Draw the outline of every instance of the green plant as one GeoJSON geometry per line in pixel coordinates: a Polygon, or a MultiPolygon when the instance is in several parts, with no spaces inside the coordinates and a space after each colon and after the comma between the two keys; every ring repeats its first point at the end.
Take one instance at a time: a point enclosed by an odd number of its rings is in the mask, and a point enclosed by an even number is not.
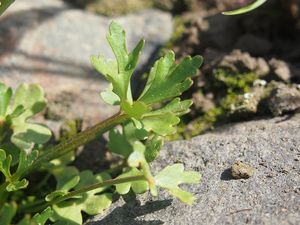
{"type": "Polygon", "coordinates": [[[257,8],[264,4],[267,0],[257,0],[252,3],[248,5],[238,9],[230,11],[223,12],[224,15],[235,15],[242,14],[252,11],[257,8]]]}
{"type": "Polygon", "coordinates": [[[156,62],[150,72],[143,92],[137,99],[133,99],[131,91],[131,78],[138,61],[140,53],[144,45],[144,40],[141,40],[131,52],[127,51],[124,31],[119,25],[113,22],[110,26],[107,38],[115,56],[115,60],[95,56],[91,57],[92,64],[111,84],[107,91],[100,94],[106,103],[120,106],[120,112],[104,121],[79,133],[74,133],[57,145],[49,146],[47,142],[51,136],[49,129],[43,125],[30,122],[30,118],[45,109],[46,103],[42,89],[36,85],[20,85],[13,96],[13,90],[0,83],[0,215],[0,225],[7,225],[12,223],[21,225],[26,224],[44,224],[47,220],[57,225],[62,224],[79,224],[83,223],[82,212],[92,215],[98,214],[109,207],[112,201],[112,195],[116,193],[123,195],[130,191],[139,194],[150,190],[152,195],[156,196],[159,188],[167,189],[173,195],[185,203],[192,204],[194,199],[193,195],[177,186],[183,183],[199,183],[200,175],[196,172],[185,172],[182,164],[169,165],[155,175],[151,172],[150,165],[158,156],[165,136],[176,132],[176,126],[180,121],[179,117],[188,112],[192,103],[189,99],[183,101],[178,97],[192,85],[192,78],[202,63],[202,58],[198,56],[184,58],[181,63],[175,64],[174,52],[169,52],[156,62]],[[88,170],[80,171],[72,165],[76,148],[97,138],[106,132],[110,132],[108,146],[111,152],[117,155],[122,159],[119,166],[115,170],[119,172],[112,178],[111,170],[96,174],[88,170]],[[31,178],[41,174],[44,178],[38,183],[30,182],[31,178]],[[163,105],[156,109],[157,105],[163,105]]]}
{"type": "Polygon", "coordinates": [[[0,15],[2,15],[2,13],[15,1],[13,0],[0,0],[0,15]]]}

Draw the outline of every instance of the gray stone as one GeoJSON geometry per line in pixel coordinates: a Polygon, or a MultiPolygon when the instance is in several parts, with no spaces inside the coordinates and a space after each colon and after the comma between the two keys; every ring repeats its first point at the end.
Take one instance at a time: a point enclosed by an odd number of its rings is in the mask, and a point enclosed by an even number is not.
{"type": "Polygon", "coordinates": [[[229,55],[225,55],[220,62],[219,66],[233,70],[233,71],[242,73],[245,72],[255,72],[257,75],[262,77],[268,74],[270,69],[266,61],[262,58],[257,58],[250,56],[250,54],[246,52],[241,52],[243,51],[237,49],[232,51],[229,55]]]}
{"type": "Polygon", "coordinates": [[[289,66],[285,61],[276,59],[277,58],[273,58],[267,63],[269,63],[271,71],[271,74],[277,78],[278,78],[283,81],[288,82],[289,82],[292,76],[289,66]]]}
{"type": "Polygon", "coordinates": [[[68,5],[58,0],[17,0],[0,19],[0,77],[1,81],[14,87],[23,82],[30,83],[38,83],[45,89],[48,99],[54,103],[61,93],[69,93],[73,100],[69,110],[74,117],[82,117],[86,120],[95,122],[105,118],[118,110],[101,103],[99,93],[107,87],[107,82],[92,69],[89,60],[90,56],[100,54],[111,57],[113,56],[106,39],[109,24],[112,19],[121,24],[127,32],[128,49],[132,49],[142,36],[147,41],[139,63],[139,69],[143,70],[159,48],[172,36],[172,20],[170,14],[156,10],[148,10],[118,18],[109,18],[72,8],[68,5]]]}
{"type": "Polygon", "coordinates": [[[113,204],[111,208],[103,215],[96,216],[88,225],[145,225],[149,224],[182,225],[207,225],[234,224],[238,225],[245,224],[268,224],[277,225],[300,224],[300,113],[288,118],[282,118],[265,119],[226,126],[210,133],[196,137],[188,141],[171,142],[166,145],[159,158],[153,165],[154,172],[169,164],[181,162],[185,164],[186,169],[198,171],[202,174],[202,179],[199,185],[184,186],[184,188],[194,193],[197,199],[193,206],[185,205],[174,199],[162,190],[156,198],[146,194],[136,198],[121,198],[113,204]],[[255,173],[248,179],[233,180],[230,174],[230,166],[237,161],[241,161],[255,168],[255,173]]]}
{"type": "Polygon", "coordinates": [[[273,82],[276,86],[271,92],[268,101],[268,106],[271,112],[274,116],[278,116],[284,114],[282,113],[292,112],[300,108],[300,91],[295,87],[291,87],[285,84],[281,83],[277,83],[273,82]]]}

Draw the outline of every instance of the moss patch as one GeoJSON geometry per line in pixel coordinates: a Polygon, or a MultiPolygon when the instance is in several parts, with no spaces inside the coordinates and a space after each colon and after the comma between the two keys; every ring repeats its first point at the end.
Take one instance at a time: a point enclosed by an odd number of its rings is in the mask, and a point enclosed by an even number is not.
{"type": "Polygon", "coordinates": [[[122,15],[148,8],[152,6],[152,2],[148,0],[95,0],[97,1],[93,1],[86,6],[86,8],[90,11],[92,11],[103,15],[110,16],[115,16],[122,15]]]}

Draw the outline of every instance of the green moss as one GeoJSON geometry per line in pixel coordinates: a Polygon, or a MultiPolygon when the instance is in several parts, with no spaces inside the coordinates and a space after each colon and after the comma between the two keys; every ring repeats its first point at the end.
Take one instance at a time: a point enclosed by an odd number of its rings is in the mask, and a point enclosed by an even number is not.
{"type": "Polygon", "coordinates": [[[258,79],[258,75],[252,72],[244,73],[235,73],[228,70],[222,69],[218,69],[214,70],[213,75],[217,82],[222,82],[228,89],[228,93],[239,91],[245,92],[249,91],[251,86],[252,86],[254,81],[258,79]]]}
{"type": "Polygon", "coordinates": [[[215,107],[207,112],[202,116],[201,116],[189,123],[183,133],[181,133],[184,138],[186,139],[190,139],[190,138],[200,134],[214,127],[212,126],[217,122],[219,117],[225,114],[224,109],[221,107],[215,107]]]}
{"type": "Polygon", "coordinates": [[[238,73],[222,68],[218,68],[213,71],[212,79],[210,81],[211,86],[209,91],[213,92],[215,97],[214,101],[216,106],[210,110],[204,113],[202,112],[197,112],[200,116],[187,124],[185,129],[179,129],[179,131],[184,138],[190,138],[200,134],[210,129],[212,129],[215,124],[225,123],[231,120],[233,114],[236,118],[240,118],[246,115],[256,113],[258,104],[261,98],[260,93],[255,93],[256,89],[253,88],[254,81],[258,79],[258,75],[252,72],[244,73],[238,73]]]}
{"type": "Polygon", "coordinates": [[[146,0],[96,0],[91,2],[85,7],[89,10],[103,15],[110,16],[115,16],[122,15],[141,10],[152,6],[152,1],[146,0]]]}

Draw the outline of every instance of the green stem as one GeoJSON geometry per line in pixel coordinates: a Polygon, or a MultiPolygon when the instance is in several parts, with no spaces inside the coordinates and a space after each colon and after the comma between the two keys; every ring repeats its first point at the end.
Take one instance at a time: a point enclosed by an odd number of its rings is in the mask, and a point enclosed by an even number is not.
{"type": "Polygon", "coordinates": [[[5,10],[15,1],[13,0],[0,0],[0,15],[2,15],[5,10]]]}
{"type": "MultiPolygon", "coordinates": [[[[16,181],[22,178],[32,171],[40,167],[44,162],[48,162],[56,158],[58,158],[91,141],[97,138],[117,125],[121,124],[129,119],[128,115],[119,113],[85,130],[62,142],[46,151],[40,156],[38,158],[33,164],[24,171],[16,172],[12,177],[12,181],[16,181]]],[[[5,181],[0,187],[0,209],[2,205],[2,197],[6,193],[6,188],[9,183],[5,181]]]]}
{"type": "MultiPolygon", "coordinates": [[[[119,184],[124,183],[142,180],[146,180],[146,178],[142,175],[138,175],[140,176],[133,176],[129,177],[119,178],[112,179],[86,186],[76,190],[72,191],[65,195],[57,198],[52,201],[48,202],[44,202],[42,205],[34,207],[29,207],[19,208],[19,211],[26,212],[38,212],[44,210],[46,207],[54,205],[71,198],[80,194],[85,193],[89,191],[103,187],[119,184]]],[[[33,203],[29,206],[35,205],[37,204],[33,203]]]]}
{"type": "Polygon", "coordinates": [[[40,156],[38,158],[30,167],[28,167],[26,171],[22,171],[21,173],[17,173],[13,175],[12,180],[18,180],[27,175],[29,172],[38,168],[45,162],[48,162],[54,159],[58,158],[91,141],[97,138],[107,131],[120,124],[124,122],[130,118],[125,114],[121,114],[119,113],[115,115],[77,134],[53,147],[46,151],[40,156]]]}

